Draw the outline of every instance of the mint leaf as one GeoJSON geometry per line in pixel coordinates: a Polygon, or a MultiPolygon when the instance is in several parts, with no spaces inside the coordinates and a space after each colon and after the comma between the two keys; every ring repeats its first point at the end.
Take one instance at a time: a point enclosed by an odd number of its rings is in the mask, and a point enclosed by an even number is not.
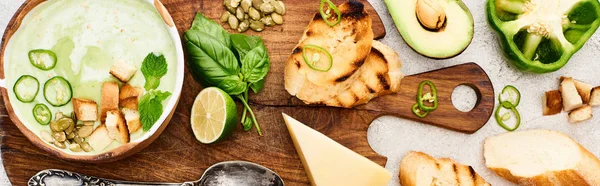
{"type": "Polygon", "coordinates": [[[164,92],[156,90],[151,90],[142,96],[138,104],[138,109],[140,113],[140,119],[144,131],[148,131],[158,120],[163,113],[163,108],[162,101],[166,100],[171,94],[170,92],[164,92]]]}
{"type": "Polygon", "coordinates": [[[146,80],[146,82],[144,86],[146,90],[150,90],[155,89],[160,85],[160,78],[161,78],[166,74],[168,69],[167,66],[166,59],[163,54],[159,54],[158,56],[153,53],[149,53],[146,57],[142,63],[141,71],[144,76],[146,80]]]}

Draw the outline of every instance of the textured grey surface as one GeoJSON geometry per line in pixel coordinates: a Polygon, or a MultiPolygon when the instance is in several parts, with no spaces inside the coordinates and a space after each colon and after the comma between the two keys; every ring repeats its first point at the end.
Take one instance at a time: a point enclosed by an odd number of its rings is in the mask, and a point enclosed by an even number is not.
{"type": "MultiPolygon", "coordinates": [[[[487,24],[485,14],[485,0],[464,0],[472,13],[475,21],[475,35],[473,41],[464,53],[454,58],[446,60],[433,60],[421,56],[409,48],[399,35],[385,5],[382,0],[369,0],[374,6],[382,18],[387,30],[387,36],[381,41],[391,46],[400,56],[404,63],[403,70],[405,74],[413,74],[469,62],[475,62],[483,67],[492,80],[496,93],[506,85],[510,84],[516,86],[522,92],[522,98],[519,107],[522,119],[521,130],[542,128],[560,131],[569,135],[597,156],[600,155],[600,131],[596,125],[600,122],[599,117],[577,124],[569,124],[566,112],[554,116],[542,117],[541,103],[543,92],[550,90],[558,89],[558,79],[561,75],[572,76],[595,85],[600,85],[600,79],[595,70],[600,69],[597,52],[600,48],[600,35],[596,34],[587,43],[571,60],[569,64],[557,72],[540,75],[520,72],[510,65],[503,56],[495,34],[487,24]]],[[[399,185],[397,177],[400,159],[410,150],[422,151],[437,157],[450,157],[461,163],[471,165],[481,176],[494,185],[511,185],[488,170],[484,165],[482,144],[486,137],[504,133],[504,129],[498,126],[493,118],[479,131],[471,135],[459,133],[406,120],[393,117],[382,117],[373,122],[368,132],[369,142],[378,153],[388,157],[387,169],[393,173],[393,179],[389,186],[399,185]]],[[[6,25],[23,0],[1,0],[0,5],[0,32],[3,33],[6,25]]],[[[462,110],[471,108],[475,101],[474,92],[465,87],[460,87],[453,95],[453,102],[462,110]]],[[[9,185],[5,173],[0,174],[0,185],[9,185]]],[[[600,109],[594,108],[594,115],[600,115],[600,109]]]]}

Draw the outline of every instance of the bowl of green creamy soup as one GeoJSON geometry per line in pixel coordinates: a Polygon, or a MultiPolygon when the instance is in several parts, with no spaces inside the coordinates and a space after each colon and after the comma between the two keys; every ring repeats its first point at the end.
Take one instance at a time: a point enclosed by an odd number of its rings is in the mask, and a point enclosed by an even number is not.
{"type": "Polygon", "coordinates": [[[0,90],[10,119],[34,145],[62,159],[87,162],[101,162],[114,161],[136,153],[154,141],[166,127],[177,105],[181,91],[184,77],[184,59],[180,37],[172,19],[166,9],[159,0],[31,0],[25,2],[12,19],[4,34],[0,56],[0,90]]]}

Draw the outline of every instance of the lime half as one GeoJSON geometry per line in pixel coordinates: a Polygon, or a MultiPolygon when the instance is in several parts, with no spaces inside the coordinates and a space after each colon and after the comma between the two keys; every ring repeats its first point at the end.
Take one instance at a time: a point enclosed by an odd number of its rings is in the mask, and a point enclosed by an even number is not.
{"type": "Polygon", "coordinates": [[[236,105],[232,98],[226,93],[220,89],[215,87],[209,87],[201,91],[196,98],[193,105],[191,113],[191,127],[196,138],[199,141],[206,144],[214,143],[223,139],[230,135],[237,122],[237,110],[236,105]]]}

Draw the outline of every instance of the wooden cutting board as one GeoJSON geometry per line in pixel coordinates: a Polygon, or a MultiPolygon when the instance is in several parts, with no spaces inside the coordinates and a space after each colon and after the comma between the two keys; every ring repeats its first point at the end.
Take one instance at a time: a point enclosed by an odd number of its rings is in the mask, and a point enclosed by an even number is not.
{"type": "MultiPolygon", "coordinates": [[[[171,122],[160,137],[146,149],[128,158],[116,162],[99,164],[88,164],[64,161],[50,156],[31,144],[6,116],[6,111],[0,103],[0,146],[4,165],[10,181],[15,185],[25,185],[28,179],[40,170],[52,168],[61,169],[112,179],[139,181],[166,182],[181,182],[199,179],[205,169],[215,163],[231,160],[244,160],[261,164],[277,172],[284,180],[286,185],[309,185],[308,180],[280,113],[284,112],[332,138],[347,147],[385,167],[386,158],[377,154],[370,148],[366,137],[369,124],[379,116],[391,114],[466,132],[473,132],[480,128],[490,117],[494,103],[493,88],[484,71],[477,65],[473,63],[406,77],[403,81],[400,93],[379,98],[366,105],[353,109],[345,109],[303,105],[301,101],[292,97],[284,90],[282,79],[285,60],[301,36],[303,31],[318,7],[318,1],[285,0],[288,12],[284,18],[286,24],[266,29],[263,33],[248,32],[249,34],[262,36],[269,51],[272,64],[271,71],[267,78],[265,89],[258,95],[251,98],[252,105],[265,135],[260,137],[255,131],[245,132],[239,126],[228,140],[212,145],[205,145],[198,142],[192,134],[189,123],[189,116],[193,100],[201,88],[188,72],[185,77],[185,86],[178,106],[171,122]],[[410,112],[410,107],[414,102],[418,83],[426,79],[432,80],[438,87],[440,107],[425,119],[416,118],[410,112]],[[461,84],[467,84],[477,89],[479,100],[474,110],[467,113],[457,111],[452,105],[450,97],[454,87],[461,84]]],[[[196,12],[199,11],[211,18],[217,19],[224,10],[219,0],[162,0],[171,13],[181,33],[188,29],[196,12]]],[[[385,35],[385,30],[381,21],[373,8],[364,0],[373,19],[373,29],[378,39],[385,35]]],[[[10,23],[7,29],[17,29],[10,23]]]]}

